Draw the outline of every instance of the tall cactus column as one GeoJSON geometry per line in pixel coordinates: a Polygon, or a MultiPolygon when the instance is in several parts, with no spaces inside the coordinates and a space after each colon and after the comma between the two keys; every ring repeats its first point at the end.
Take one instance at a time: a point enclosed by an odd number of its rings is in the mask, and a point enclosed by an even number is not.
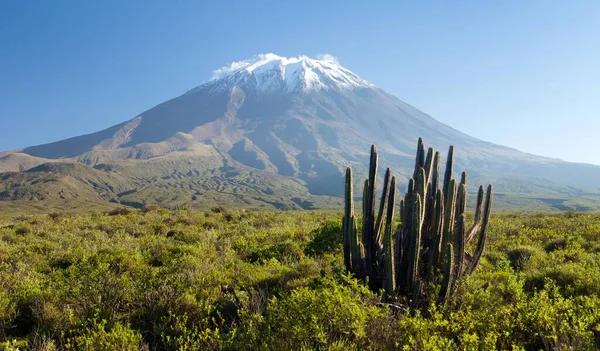
{"type": "Polygon", "coordinates": [[[375,217],[376,189],[378,158],[376,148],[373,144],[371,148],[368,183],[365,185],[363,221],[363,244],[366,251],[365,263],[368,276],[375,278],[376,251],[374,245],[375,217]]]}
{"type": "Polygon", "coordinates": [[[396,178],[392,177],[389,187],[389,200],[385,221],[385,225],[383,237],[383,270],[384,278],[383,276],[384,300],[388,300],[388,296],[393,296],[396,290],[396,281],[395,270],[393,236],[394,209],[396,189],[396,178]]]}
{"type": "Polygon", "coordinates": [[[346,174],[345,191],[345,209],[344,218],[342,223],[344,236],[343,238],[344,248],[344,262],[347,270],[354,272],[361,269],[363,257],[358,235],[356,218],[354,212],[353,180],[351,168],[347,168],[346,174]]]}
{"type": "Polygon", "coordinates": [[[440,189],[440,153],[431,148],[426,151],[423,140],[419,138],[413,175],[408,184],[407,191],[400,203],[399,224],[397,230],[393,232],[396,191],[396,179],[388,168],[385,175],[383,189],[376,218],[376,191],[378,156],[376,148],[372,145],[369,166],[369,178],[364,182],[363,203],[363,220],[362,237],[359,238],[354,211],[352,181],[352,171],[349,167],[346,174],[345,208],[343,224],[344,240],[344,259],[347,270],[362,279],[368,279],[370,288],[375,291],[384,290],[385,301],[401,300],[416,308],[422,301],[436,299],[439,304],[445,304],[455,289],[457,280],[466,274],[471,274],[476,268],[484,251],[491,209],[493,186],[489,185],[486,193],[481,185],[478,194],[473,226],[466,230],[467,175],[463,172],[459,183],[452,177],[454,162],[454,146],[449,148],[443,182],[440,189]],[[469,254],[465,248],[476,236],[478,240],[474,252],[469,254]],[[431,286],[438,286],[437,292],[431,290],[431,286]]]}

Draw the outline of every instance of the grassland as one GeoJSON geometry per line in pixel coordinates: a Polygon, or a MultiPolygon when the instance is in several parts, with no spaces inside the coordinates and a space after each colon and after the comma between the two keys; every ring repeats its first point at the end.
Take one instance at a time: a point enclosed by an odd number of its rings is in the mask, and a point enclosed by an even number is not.
{"type": "Polygon", "coordinates": [[[488,247],[482,263],[475,274],[461,281],[451,304],[440,309],[433,306],[422,313],[413,313],[381,304],[379,295],[372,293],[343,271],[340,213],[319,211],[270,212],[217,209],[210,211],[133,210],[76,214],[57,213],[33,216],[2,216],[0,224],[0,349],[13,350],[294,350],[592,350],[600,347],[600,215],[588,213],[528,214],[493,214],[488,247]]]}

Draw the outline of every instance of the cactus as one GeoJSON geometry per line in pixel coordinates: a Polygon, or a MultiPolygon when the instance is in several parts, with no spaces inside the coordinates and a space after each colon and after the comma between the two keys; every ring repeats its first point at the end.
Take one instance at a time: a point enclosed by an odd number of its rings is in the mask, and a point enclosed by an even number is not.
{"type": "Polygon", "coordinates": [[[362,254],[358,236],[356,218],[354,212],[354,205],[352,169],[348,167],[346,172],[345,193],[345,211],[342,226],[344,235],[343,239],[344,249],[344,261],[347,271],[353,271],[359,268],[362,264],[362,254]]]}
{"type": "Polygon", "coordinates": [[[378,157],[375,145],[372,145],[371,151],[368,183],[365,183],[364,203],[363,220],[363,234],[362,238],[364,247],[366,252],[365,262],[366,268],[366,273],[372,280],[376,278],[377,270],[374,268],[377,261],[375,243],[375,214],[376,192],[376,188],[378,157]]]}
{"type": "Polygon", "coordinates": [[[440,188],[440,153],[431,148],[426,149],[421,137],[418,142],[413,176],[409,181],[406,193],[400,201],[399,212],[400,225],[393,231],[395,210],[396,180],[388,167],[385,174],[382,192],[377,213],[376,206],[378,155],[374,144],[371,149],[368,179],[364,182],[363,197],[363,222],[362,235],[359,239],[354,211],[352,170],[348,167],[346,175],[345,206],[343,224],[344,262],[348,271],[369,282],[369,287],[376,292],[383,289],[385,302],[404,301],[414,308],[418,308],[422,302],[435,298],[440,305],[445,305],[456,288],[458,280],[466,274],[470,274],[476,269],[485,248],[492,201],[493,186],[489,185],[486,192],[481,185],[478,193],[473,224],[467,231],[466,224],[467,190],[467,175],[463,172],[459,183],[452,176],[454,161],[454,147],[450,146],[443,180],[440,188]],[[475,237],[479,238],[472,254],[466,251],[466,247],[475,237]],[[439,286],[438,292],[431,291],[431,286],[439,286]]]}
{"type": "MultiPolygon", "coordinates": [[[[388,206],[387,210],[383,241],[384,254],[383,258],[384,262],[384,278],[383,287],[385,292],[384,299],[388,300],[387,297],[393,295],[396,289],[395,270],[393,239],[394,206],[388,206]]],[[[395,201],[396,185],[396,178],[392,177],[389,188],[389,201],[392,205],[395,201]]]]}
{"type": "Polygon", "coordinates": [[[442,267],[443,274],[443,278],[440,289],[437,301],[438,304],[445,304],[451,292],[451,287],[453,284],[453,280],[455,279],[453,267],[454,265],[454,252],[452,244],[448,244],[444,254],[444,261],[442,267]]]}
{"type": "Polygon", "coordinates": [[[344,216],[342,220],[343,239],[344,253],[344,263],[348,271],[352,271],[351,258],[352,247],[350,242],[352,234],[352,229],[349,227],[352,226],[348,223],[353,220],[354,214],[353,184],[352,183],[352,169],[348,167],[346,171],[345,182],[345,193],[344,216]]]}

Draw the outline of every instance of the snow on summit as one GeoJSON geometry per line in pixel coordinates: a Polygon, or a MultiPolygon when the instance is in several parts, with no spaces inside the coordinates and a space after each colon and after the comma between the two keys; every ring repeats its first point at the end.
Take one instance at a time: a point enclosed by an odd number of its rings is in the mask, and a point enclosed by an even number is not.
{"type": "Polygon", "coordinates": [[[313,59],[306,56],[301,56],[288,58],[269,53],[258,55],[251,59],[242,61],[234,62],[229,65],[214,71],[211,79],[207,84],[215,85],[221,89],[228,88],[232,86],[244,84],[258,92],[264,93],[281,91],[288,92],[300,90],[304,91],[326,89],[350,89],[360,87],[372,87],[374,86],[349,70],[339,65],[334,57],[328,54],[322,55],[317,59],[313,59]]]}

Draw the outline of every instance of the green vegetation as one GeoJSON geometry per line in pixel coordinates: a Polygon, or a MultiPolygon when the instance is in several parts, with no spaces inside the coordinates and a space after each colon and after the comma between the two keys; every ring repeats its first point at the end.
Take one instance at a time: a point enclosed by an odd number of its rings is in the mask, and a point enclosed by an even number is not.
{"type": "MultiPolygon", "coordinates": [[[[204,210],[220,205],[231,207],[271,210],[280,209],[289,210],[341,208],[342,198],[314,194],[308,192],[306,182],[290,177],[284,177],[268,171],[242,166],[238,168],[225,165],[213,159],[189,158],[170,155],[147,160],[133,161],[123,160],[117,163],[89,165],[67,161],[47,163],[21,172],[3,172],[0,166],[0,209],[6,208],[13,214],[15,208],[24,213],[43,211],[49,212],[75,209],[80,206],[103,210],[120,206],[140,208],[147,204],[156,204],[173,209],[181,206],[204,210]]],[[[341,176],[331,180],[337,188],[342,188],[341,176]]]]}
{"type": "Polygon", "coordinates": [[[118,210],[106,213],[68,215],[61,213],[0,220],[0,349],[18,350],[288,350],[476,350],[480,349],[527,350],[592,350],[600,347],[600,214],[495,214],[490,220],[486,249],[476,272],[456,281],[456,291],[442,307],[432,303],[417,312],[381,303],[383,291],[373,292],[357,279],[345,273],[340,212],[259,212],[216,208],[210,211],[118,210]]]}
{"type": "MultiPolygon", "coordinates": [[[[60,160],[49,163],[27,163],[33,167],[20,169],[17,164],[7,168],[3,167],[4,158],[0,158],[0,212],[19,213],[23,214],[60,211],[74,211],[81,207],[89,210],[104,211],[119,206],[141,207],[145,204],[155,204],[172,209],[183,206],[205,211],[219,205],[235,208],[249,208],[266,210],[337,209],[343,207],[343,174],[323,179],[321,189],[336,196],[314,195],[323,191],[313,192],[315,184],[310,185],[305,180],[278,175],[268,170],[259,170],[233,162],[226,164],[214,158],[191,157],[170,154],[145,160],[83,159],[78,163],[71,159],[60,160]]],[[[558,184],[539,178],[526,178],[498,174],[482,169],[479,163],[459,163],[461,169],[470,170],[469,182],[473,184],[494,183],[494,212],[522,210],[527,211],[592,211],[600,209],[600,189],[581,189],[558,184]]],[[[406,164],[398,165],[383,152],[381,158],[397,172],[397,183],[403,191],[409,180],[412,165],[406,156],[406,164]]],[[[352,161],[357,176],[366,177],[365,162],[352,161]]],[[[478,189],[474,188],[469,198],[476,198],[478,189]]]]}
{"type": "Polygon", "coordinates": [[[345,187],[345,204],[343,221],[344,257],[346,270],[367,281],[372,291],[384,290],[384,302],[398,301],[413,308],[427,306],[432,302],[432,296],[437,296],[437,304],[445,304],[455,289],[457,280],[466,274],[471,274],[476,268],[484,251],[492,201],[492,184],[488,188],[486,196],[482,185],[479,189],[473,225],[467,232],[466,225],[467,189],[466,172],[462,173],[460,184],[452,177],[454,158],[454,147],[450,145],[443,182],[440,188],[440,154],[430,147],[426,154],[423,140],[419,137],[414,173],[409,182],[406,194],[400,204],[400,224],[394,233],[396,179],[388,168],[385,174],[383,189],[377,217],[375,213],[376,203],[378,156],[375,146],[371,147],[369,177],[364,183],[362,236],[359,240],[354,208],[352,169],[347,169],[345,187]],[[466,252],[465,248],[475,237],[479,237],[473,255],[466,252]],[[440,286],[434,290],[431,286],[440,286]]]}

